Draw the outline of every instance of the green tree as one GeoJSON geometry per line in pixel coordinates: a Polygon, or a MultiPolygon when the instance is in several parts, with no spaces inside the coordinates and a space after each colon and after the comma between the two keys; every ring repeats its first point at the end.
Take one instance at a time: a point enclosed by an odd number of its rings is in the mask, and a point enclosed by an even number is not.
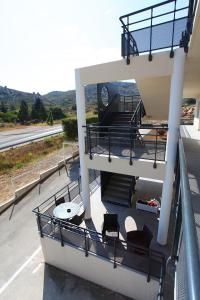
{"type": "Polygon", "coordinates": [[[29,115],[28,106],[26,102],[27,101],[22,100],[20,104],[20,108],[18,113],[18,117],[19,121],[23,124],[29,120],[29,115]]]}
{"type": "Polygon", "coordinates": [[[33,105],[32,104],[31,118],[39,121],[45,121],[47,119],[47,115],[46,110],[43,103],[42,99],[39,97],[37,97],[33,105]]]}
{"type": "Polygon", "coordinates": [[[47,122],[48,125],[52,126],[53,124],[53,118],[52,111],[50,111],[48,115],[47,122]]]}
{"type": "Polygon", "coordinates": [[[62,109],[58,107],[55,107],[51,109],[54,121],[55,120],[63,119],[65,116],[65,114],[64,114],[62,109]]]}
{"type": "Polygon", "coordinates": [[[15,105],[14,104],[10,104],[10,111],[15,111],[16,109],[15,105]]]}
{"type": "Polygon", "coordinates": [[[6,113],[7,111],[7,107],[5,105],[4,101],[1,101],[0,110],[1,112],[6,113]]]}
{"type": "Polygon", "coordinates": [[[71,109],[76,111],[77,107],[76,109],[76,104],[73,104],[71,108],[71,109]]]}

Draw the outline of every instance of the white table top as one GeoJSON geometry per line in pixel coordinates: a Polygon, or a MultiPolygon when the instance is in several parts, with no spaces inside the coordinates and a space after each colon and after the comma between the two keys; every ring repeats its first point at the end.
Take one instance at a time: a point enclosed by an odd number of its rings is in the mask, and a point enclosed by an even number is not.
{"type": "Polygon", "coordinates": [[[80,206],[78,204],[71,202],[65,202],[67,203],[63,203],[54,208],[53,213],[54,217],[61,219],[70,219],[72,218],[79,213],[80,209],[80,206]]]}

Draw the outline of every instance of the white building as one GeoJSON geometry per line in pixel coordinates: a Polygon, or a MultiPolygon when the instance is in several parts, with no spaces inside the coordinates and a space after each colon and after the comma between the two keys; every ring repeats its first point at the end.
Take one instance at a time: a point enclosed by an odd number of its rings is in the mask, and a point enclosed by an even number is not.
{"type": "MultiPolygon", "coordinates": [[[[163,290],[165,299],[169,299],[173,293],[175,299],[200,299],[200,288],[198,274],[199,261],[196,234],[191,207],[184,162],[182,141],[179,134],[182,98],[186,97],[200,100],[200,6],[198,1],[177,1],[164,2],[119,18],[123,24],[122,45],[122,59],[98,65],[77,69],[75,73],[81,184],[79,181],[67,187],[51,202],[47,202],[45,208],[41,206],[36,209],[42,247],[45,259],[48,263],[135,299],[163,299],[163,290]],[[99,115],[99,123],[86,125],[85,98],[85,85],[97,84],[99,115]],[[57,200],[64,195],[64,201],[72,201],[81,207],[78,218],[79,222],[71,220],[65,221],[55,218],[53,211],[57,200]],[[121,97],[108,82],[126,80],[135,79],[142,102],[130,97],[121,97]],[[103,214],[114,214],[118,215],[119,237],[106,239],[102,233],[103,214]],[[154,237],[141,248],[141,244],[130,236],[135,236],[133,231],[141,231],[145,224],[154,237]],[[147,116],[156,121],[156,125],[145,125],[142,117],[144,112],[143,105],[147,116]],[[161,209],[143,203],[152,198],[158,200],[161,209]],[[167,275],[169,266],[173,266],[173,282],[168,289],[169,280],[167,275]],[[90,179],[91,169],[101,176],[95,176],[95,189],[90,179]],[[184,267],[191,267],[185,275],[187,279],[182,278],[184,267]],[[168,126],[163,125],[163,120],[167,122],[168,126]],[[157,213],[145,211],[151,210],[157,213]],[[185,297],[181,298],[183,292],[185,297]]],[[[199,130],[199,103],[193,125],[199,130]]]]}

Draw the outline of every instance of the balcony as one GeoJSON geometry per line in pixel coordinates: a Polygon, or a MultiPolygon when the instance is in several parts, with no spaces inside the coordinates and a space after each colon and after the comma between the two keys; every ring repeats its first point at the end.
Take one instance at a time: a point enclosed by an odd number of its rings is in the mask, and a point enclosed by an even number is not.
{"type": "Polygon", "coordinates": [[[120,22],[121,20],[123,30],[122,37],[122,56],[127,59],[127,64],[130,64],[130,55],[138,55],[142,53],[149,53],[149,60],[152,61],[152,52],[164,49],[170,49],[170,57],[173,57],[174,53],[174,48],[183,46],[186,53],[188,50],[188,44],[190,39],[190,35],[192,31],[193,22],[197,1],[188,0],[186,6],[184,1],[169,0],[143,9],[120,17],[120,22]]]}
{"type": "Polygon", "coordinates": [[[108,126],[90,125],[86,125],[86,154],[89,154],[90,159],[92,159],[94,154],[102,155],[102,154],[106,156],[109,162],[113,161],[112,160],[112,156],[121,157],[129,159],[130,166],[133,164],[133,160],[137,159],[143,159],[153,161],[154,168],[158,167],[157,166],[157,162],[165,162],[165,157],[167,133],[167,127],[164,126],[160,127],[141,126],[137,127],[131,126],[108,126]]]}
{"type": "MultiPolygon", "coordinates": [[[[73,182],[48,199],[33,211],[37,215],[38,227],[41,237],[46,237],[59,242],[58,247],[73,247],[85,253],[86,258],[91,255],[95,255],[100,259],[106,259],[114,268],[123,267],[127,267],[134,272],[138,272],[145,275],[147,281],[154,279],[159,279],[164,266],[165,260],[169,253],[167,248],[159,247],[156,241],[157,228],[158,224],[157,216],[151,213],[145,211],[137,210],[133,207],[127,208],[109,203],[101,202],[101,192],[99,178],[99,173],[91,171],[92,176],[90,182],[92,219],[88,221],[82,219],[79,225],[57,219],[52,215],[56,200],[64,196],[66,201],[72,201],[82,206],[82,201],[80,193],[80,181],[73,182]],[[144,224],[147,224],[154,236],[150,253],[146,250],[146,255],[142,256],[139,251],[142,247],[127,248],[126,236],[126,232],[132,230],[142,229],[144,224]],[[102,237],[101,228],[103,221],[103,213],[117,213],[119,218],[120,230],[120,235],[118,240],[113,245],[113,240],[105,242],[102,237]]],[[[137,197],[142,198],[155,196],[159,199],[161,195],[162,186],[161,182],[148,181],[144,179],[140,179],[137,186],[137,197]]]]}

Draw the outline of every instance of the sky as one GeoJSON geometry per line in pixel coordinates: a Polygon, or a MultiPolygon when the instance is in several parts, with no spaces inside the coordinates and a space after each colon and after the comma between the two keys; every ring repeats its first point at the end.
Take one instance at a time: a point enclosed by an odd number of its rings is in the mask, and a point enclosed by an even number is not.
{"type": "Polygon", "coordinates": [[[53,0],[0,0],[0,38],[1,42],[0,51],[0,86],[5,86],[27,92],[38,92],[42,94],[57,90],[64,91],[75,88],[74,69],[80,67],[121,59],[121,33],[122,31],[119,19],[120,16],[154,4],[163,1],[159,0],[53,0]]]}

